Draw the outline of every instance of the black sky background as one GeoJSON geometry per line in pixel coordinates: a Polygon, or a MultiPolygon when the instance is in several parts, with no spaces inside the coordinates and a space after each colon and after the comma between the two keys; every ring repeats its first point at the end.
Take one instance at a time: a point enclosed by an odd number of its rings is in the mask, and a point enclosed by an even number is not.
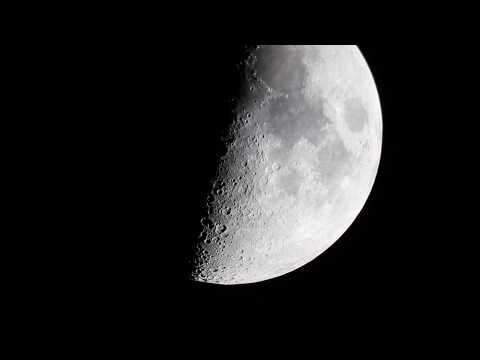
{"type": "MultiPolygon", "coordinates": [[[[109,121],[114,132],[109,135],[114,146],[106,164],[125,169],[121,180],[135,187],[135,191],[124,191],[137,208],[128,210],[137,217],[119,225],[127,227],[121,237],[136,239],[133,243],[126,239],[118,243],[124,246],[118,253],[136,255],[131,265],[136,268],[132,286],[169,300],[179,314],[188,308],[216,311],[220,308],[251,307],[259,311],[283,311],[291,307],[324,307],[335,313],[389,310],[398,315],[414,306],[422,306],[419,294],[430,286],[424,271],[418,272],[426,242],[431,241],[420,217],[425,206],[425,188],[434,185],[426,183],[423,175],[431,163],[426,154],[419,152],[417,145],[422,146],[423,127],[435,120],[428,110],[430,95],[425,89],[431,86],[431,76],[422,57],[413,58],[405,57],[396,44],[359,45],[370,67],[376,82],[382,106],[384,128],[381,162],[371,195],[359,216],[339,241],[318,258],[298,270],[279,278],[256,284],[236,286],[223,286],[194,283],[182,280],[181,256],[188,238],[195,233],[206,182],[216,165],[217,154],[223,150],[219,138],[230,118],[228,98],[238,90],[238,78],[234,66],[243,52],[243,45],[216,45],[192,44],[185,48],[177,46],[165,54],[167,64],[157,68],[148,51],[136,53],[138,58],[126,53],[124,59],[131,59],[137,71],[126,72],[131,78],[117,77],[120,97],[106,97],[116,106],[120,121],[114,117],[109,121]],[[173,281],[173,290],[162,291],[162,279],[173,281]],[[128,99],[123,97],[123,91],[132,96],[128,99]],[[142,289],[151,285],[156,289],[142,289]]],[[[122,66],[114,67],[106,62],[106,83],[122,71],[122,66]]],[[[125,201],[124,196],[115,201],[125,201]]],[[[129,64],[122,60],[121,65],[129,64]]]]}
{"type": "MultiPolygon", "coordinates": [[[[428,224],[431,220],[431,191],[436,185],[425,176],[433,165],[425,139],[424,128],[437,120],[429,108],[433,99],[432,80],[435,76],[427,57],[405,57],[398,44],[358,45],[371,69],[377,85],[383,112],[383,136],[382,155],[377,177],[369,199],[353,224],[335,244],[316,259],[295,271],[275,279],[253,284],[226,286],[198,283],[185,280],[183,257],[188,248],[189,240],[197,231],[199,213],[209,176],[215,168],[217,154],[223,150],[219,138],[230,118],[228,98],[238,90],[239,82],[234,66],[243,51],[243,45],[227,44],[206,45],[199,43],[183,47],[177,45],[163,55],[162,66],[156,67],[157,50],[137,53],[140,57],[133,60],[139,72],[127,72],[134,78],[118,87],[135,86],[126,90],[135,97],[119,103],[125,110],[119,111],[122,121],[111,120],[122,136],[112,141],[120,143],[113,157],[126,172],[122,174],[122,186],[134,186],[134,191],[125,191],[131,198],[112,196],[122,209],[131,205],[124,216],[113,220],[121,240],[111,239],[112,246],[104,249],[115,264],[104,280],[98,282],[99,289],[109,299],[105,305],[114,307],[115,294],[119,291],[127,302],[137,304],[139,313],[147,317],[151,310],[171,325],[175,324],[181,332],[201,324],[214,327],[237,321],[242,325],[244,316],[252,321],[258,316],[305,318],[309,321],[333,321],[355,318],[387,324],[425,318],[430,322],[436,319],[432,291],[438,292],[438,286],[443,280],[433,264],[440,241],[437,235],[433,236],[428,224]]],[[[423,55],[429,53],[428,45],[416,45],[423,55]]]]}
{"type": "Polygon", "coordinates": [[[154,4],[160,9],[134,11],[132,5],[57,7],[23,5],[17,16],[8,12],[5,35],[4,74],[14,80],[5,85],[5,163],[14,162],[12,169],[5,167],[4,176],[15,184],[4,188],[6,196],[13,195],[14,205],[7,204],[4,259],[5,268],[3,293],[8,303],[4,312],[14,320],[5,331],[19,342],[14,351],[28,350],[39,354],[43,348],[67,354],[133,353],[132,358],[157,356],[163,358],[257,358],[275,353],[297,359],[329,356],[324,349],[355,354],[367,349],[384,357],[418,357],[420,347],[428,359],[433,351],[455,359],[478,331],[477,202],[474,198],[477,179],[478,62],[475,12],[455,5],[432,5],[375,4],[368,17],[344,3],[342,12],[329,10],[327,4],[306,5],[277,3],[261,15],[259,3],[227,3],[221,15],[217,5],[177,3],[180,13],[170,9],[170,4],[154,4]],[[310,263],[284,276],[254,284],[223,286],[187,281],[185,257],[197,229],[207,184],[223,147],[219,139],[230,118],[229,98],[238,92],[240,81],[234,67],[244,51],[244,44],[359,44],[377,85],[383,116],[383,140],[380,164],[372,192],[356,220],[335,244],[310,263]],[[443,350],[453,344],[453,357],[443,350]]]}
{"type": "MultiPolygon", "coordinates": [[[[402,122],[410,121],[414,112],[404,107],[416,108],[411,96],[413,90],[401,88],[412,74],[407,61],[403,62],[402,67],[398,66],[398,50],[387,46],[359,46],[370,66],[376,81],[382,105],[384,126],[382,156],[377,178],[372,193],[358,218],[338,242],[318,258],[296,271],[276,279],[256,284],[229,287],[196,283],[185,285],[186,296],[201,302],[220,304],[232,302],[257,304],[271,309],[293,303],[299,306],[305,302],[323,304],[328,307],[335,305],[347,307],[351,299],[364,303],[388,301],[389,297],[407,297],[407,293],[400,291],[402,280],[411,274],[411,260],[419,241],[414,241],[420,230],[411,231],[415,226],[415,218],[410,216],[414,210],[408,211],[405,203],[412,195],[411,179],[405,171],[406,156],[415,137],[410,126],[402,126],[402,122]],[[410,99],[402,99],[409,93],[410,99]]],[[[213,102],[218,91],[216,78],[209,73],[206,87],[202,81],[202,89],[208,93],[207,98],[213,102]]],[[[228,62],[233,51],[230,46],[220,47],[217,62],[228,62]]],[[[206,121],[216,121],[216,110],[209,108],[206,112],[206,121]]],[[[200,147],[207,137],[200,129],[195,128],[194,134],[202,133],[200,147]]],[[[415,172],[416,162],[408,162],[409,172],[415,172]]],[[[203,174],[203,167],[206,160],[202,159],[200,169],[196,169],[195,174],[203,174]]],[[[199,116],[194,117],[202,123],[196,127],[205,127],[204,119],[199,116]]],[[[419,286],[412,282],[411,287],[419,286]]],[[[189,138],[188,143],[194,142],[189,138]]]]}
{"type": "MultiPolygon", "coordinates": [[[[186,323],[201,321],[204,314],[213,314],[220,324],[228,322],[229,316],[252,319],[258,316],[279,319],[292,317],[296,322],[303,318],[308,322],[339,322],[356,319],[359,323],[390,327],[396,324],[417,324],[419,329],[446,321],[452,313],[445,311],[445,303],[451,303],[457,297],[448,284],[454,279],[449,267],[442,263],[450,234],[447,226],[443,226],[436,209],[448,195],[439,181],[432,180],[438,172],[438,161],[448,161],[443,152],[435,152],[431,146],[443,135],[434,128],[449,112],[441,103],[447,99],[438,94],[443,92],[442,85],[448,82],[451,74],[442,70],[443,65],[433,63],[430,55],[438,48],[432,44],[408,45],[410,52],[419,56],[410,56],[402,49],[405,45],[385,42],[379,45],[358,44],[374,76],[381,101],[383,117],[383,136],[382,155],[377,177],[370,197],[354,223],[336,243],[315,260],[295,271],[278,278],[254,284],[231,286],[222,286],[182,281],[177,292],[168,294],[178,314],[184,314],[186,323]]],[[[207,69],[207,80],[201,82],[202,94],[198,99],[201,104],[211,104],[218,90],[213,74],[219,62],[237,57],[237,51],[219,44],[214,69],[207,69]]],[[[208,137],[203,131],[204,122],[193,116],[200,121],[194,132],[201,135],[200,148],[208,137]]],[[[205,161],[197,161],[195,174],[201,174],[205,161]]],[[[207,107],[206,114],[221,118],[214,109],[207,107]]],[[[447,261],[450,265],[456,262],[452,251],[447,261]]],[[[187,144],[196,142],[189,138],[187,144]]],[[[212,157],[200,152],[202,157],[212,157]]]]}
{"type": "MultiPolygon", "coordinates": [[[[228,99],[238,91],[240,83],[234,66],[245,50],[243,42],[217,41],[200,36],[170,43],[152,41],[152,37],[106,32],[95,34],[89,42],[83,34],[68,36],[68,43],[54,60],[46,61],[57,73],[55,80],[55,116],[69,120],[49,125],[42,124],[68,152],[52,145],[51,154],[63,165],[54,185],[64,190],[59,208],[57,234],[63,241],[41,244],[41,249],[55,256],[55,266],[47,264],[51,272],[40,293],[50,300],[47,289],[56,289],[61,295],[50,301],[49,306],[64,310],[66,322],[80,322],[93,331],[134,329],[148,337],[168,331],[167,339],[198,345],[209,333],[221,338],[233,331],[248,339],[271,339],[267,329],[286,327],[292,333],[297,327],[314,326],[316,333],[358,331],[370,327],[381,329],[405,328],[420,334],[425,327],[434,328],[455,316],[461,283],[451,270],[459,264],[451,245],[455,238],[440,213],[451,213],[453,208],[443,206],[450,195],[439,179],[459,164],[445,148],[433,146],[445,135],[445,119],[454,120],[446,105],[451,100],[449,82],[456,75],[446,69],[445,62],[432,61],[432,54],[442,49],[437,44],[378,41],[377,45],[358,43],[376,82],[383,113],[383,140],[380,164],[373,189],[364,207],[352,225],[335,244],[310,263],[284,276],[254,284],[224,286],[193,282],[186,279],[185,255],[198,228],[203,198],[223,144],[218,140],[231,117],[228,99]],[[63,211],[73,204],[76,212],[63,211]]],[[[306,38],[289,43],[356,43],[357,39],[330,40],[322,38],[306,38]]],[[[42,71],[38,83],[52,81],[49,72],[42,71]]],[[[262,43],[285,43],[280,39],[263,39],[262,43]]],[[[46,56],[46,49],[37,52],[46,56]]]]}

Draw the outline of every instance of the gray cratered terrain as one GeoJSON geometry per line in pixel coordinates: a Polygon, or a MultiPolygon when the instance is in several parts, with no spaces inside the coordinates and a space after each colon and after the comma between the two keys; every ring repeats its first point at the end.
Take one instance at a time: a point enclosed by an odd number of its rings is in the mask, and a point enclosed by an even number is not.
{"type": "Polygon", "coordinates": [[[212,182],[211,193],[206,200],[209,215],[201,219],[202,230],[198,238],[191,276],[193,280],[224,284],[238,284],[262,281],[283,275],[311,261],[335,242],[351,224],[362,208],[371,190],[377,171],[381,151],[382,129],[381,109],[375,83],[365,60],[357,47],[352,45],[312,45],[308,46],[262,45],[253,48],[241,66],[244,77],[244,92],[235,100],[236,116],[225,139],[227,150],[219,162],[217,172],[212,182]]]}

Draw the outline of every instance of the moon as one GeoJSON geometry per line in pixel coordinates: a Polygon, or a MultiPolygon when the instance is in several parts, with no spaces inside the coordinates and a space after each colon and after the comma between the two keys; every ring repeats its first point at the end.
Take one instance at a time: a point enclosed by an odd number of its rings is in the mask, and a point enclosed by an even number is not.
{"type": "Polygon", "coordinates": [[[201,225],[191,262],[191,280],[228,285],[259,282],[286,274],[308,263],[330,247],[350,226],[363,207],[371,191],[377,172],[381,153],[382,135],[382,118],[379,98],[372,74],[358,47],[351,45],[259,45],[250,48],[237,68],[243,79],[239,95],[232,100],[233,120],[223,139],[226,151],[219,157],[217,171],[212,176],[210,193],[205,200],[206,215],[199,220],[201,225]]]}

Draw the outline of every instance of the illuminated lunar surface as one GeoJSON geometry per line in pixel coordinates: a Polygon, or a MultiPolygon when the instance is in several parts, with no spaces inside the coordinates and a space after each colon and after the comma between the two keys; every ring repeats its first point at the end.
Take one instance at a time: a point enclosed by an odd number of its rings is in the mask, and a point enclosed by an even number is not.
{"type": "Polygon", "coordinates": [[[381,108],[374,80],[366,62],[358,48],[352,45],[313,45],[309,46],[261,45],[252,48],[239,70],[244,76],[244,92],[234,101],[235,118],[225,139],[227,151],[219,158],[217,171],[211,184],[211,193],[206,200],[207,216],[199,220],[202,225],[192,262],[191,279],[218,284],[239,284],[257,282],[277,277],[292,271],[311,261],[335,242],[349,227],[362,208],[372,188],[377,171],[381,152],[382,130],[381,108]]]}

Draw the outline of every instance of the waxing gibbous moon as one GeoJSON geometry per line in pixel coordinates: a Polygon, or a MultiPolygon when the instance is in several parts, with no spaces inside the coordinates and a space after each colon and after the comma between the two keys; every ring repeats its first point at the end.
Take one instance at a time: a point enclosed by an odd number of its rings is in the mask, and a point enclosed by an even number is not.
{"type": "Polygon", "coordinates": [[[201,229],[192,259],[191,279],[218,284],[240,284],[257,282],[277,277],[295,270],[317,257],[336,241],[352,223],[364,205],[373,185],[380,158],[382,138],[382,121],[380,103],[374,80],[367,64],[359,49],[352,45],[259,45],[251,48],[238,67],[244,81],[239,96],[233,100],[234,118],[225,137],[226,152],[220,157],[216,174],[212,174],[210,195],[205,199],[206,216],[200,219],[201,229]]]}

